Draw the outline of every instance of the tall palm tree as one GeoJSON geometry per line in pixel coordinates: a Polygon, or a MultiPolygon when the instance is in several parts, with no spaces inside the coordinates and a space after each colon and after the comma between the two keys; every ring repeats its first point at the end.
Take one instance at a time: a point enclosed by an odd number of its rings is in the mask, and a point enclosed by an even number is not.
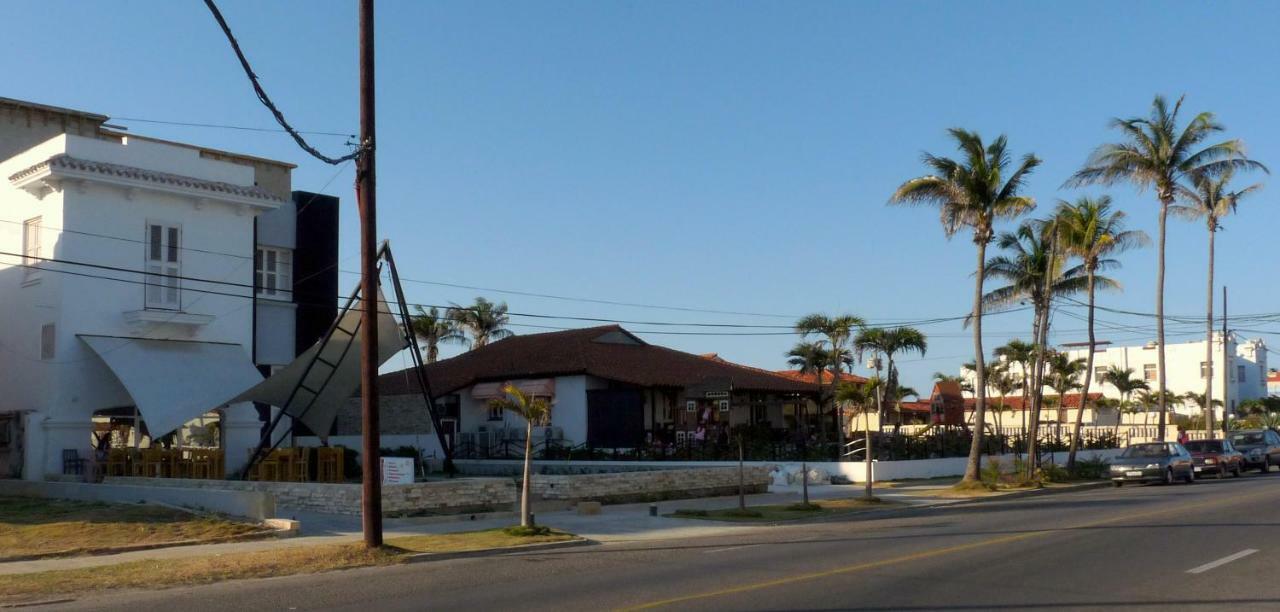
{"type": "Polygon", "coordinates": [[[1083,167],[1066,182],[1066,186],[1080,186],[1092,184],[1112,185],[1127,181],[1141,190],[1153,188],[1159,204],[1159,220],[1155,311],[1157,328],[1157,398],[1159,402],[1159,439],[1165,440],[1167,420],[1167,391],[1164,321],[1164,289],[1167,216],[1179,190],[1196,175],[1217,176],[1231,170],[1266,168],[1246,156],[1244,143],[1236,138],[1200,148],[1207,138],[1225,129],[1209,111],[1198,114],[1184,127],[1179,127],[1178,114],[1185,98],[1181,96],[1171,109],[1163,96],[1156,95],[1148,117],[1113,118],[1110,126],[1122,133],[1123,141],[1101,145],[1093,152],[1083,167]]]}
{"type": "Polygon", "coordinates": [[[1018,339],[1013,339],[1004,345],[996,348],[994,352],[997,357],[1001,358],[1008,364],[1018,363],[1022,380],[1019,386],[1022,392],[1022,402],[1021,409],[1023,416],[1022,424],[1024,439],[1027,433],[1028,395],[1030,387],[1029,376],[1036,349],[1035,345],[1018,339]]]}
{"type": "MultiPolygon", "coordinates": [[[[977,254],[972,313],[975,360],[979,367],[975,398],[975,414],[979,421],[985,418],[985,380],[981,380],[985,355],[982,342],[983,291],[986,266],[986,248],[995,236],[995,225],[999,220],[1015,218],[1035,207],[1034,198],[1019,194],[1027,177],[1042,162],[1032,154],[1027,154],[1015,165],[1003,134],[986,146],[977,133],[953,127],[949,132],[962,156],[960,161],[925,153],[922,160],[932,173],[909,180],[899,186],[890,199],[891,204],[931,205],[938,208],[944,232],[948,238],[965,229],[971,231],[977,254]]],[[[969,485],[979,482],[983,432],[979,426],[972,440],[968,462],[962,484],[969,485]]]]}
{"type": "Polygon", "coordinates": [[[551,406],[545,398],[535,397],[521,390],[513,384],[509,383],[502,388],[503,396],[489,401],[490,406],[515,413],[526,421],[526,441],[523,468],[523,477],[521,493],[521,527],[530,527],[530,508],[531,470],[533,427],[545,423],[550,416],[551,406]]]}
{"type": "MultiPolygon", "coordinates": [[[[820,336],[826,340],[831,354],[828,365],[832,378],[831,384],[832,396],[841,376],[843,364],[852,364],[851,342],[855,333],[864,327],[865,323],[862,318],[849,314],[832,316],[816,313],[801,318],[794,327],[803,337],[820,336]]],[[[843,449],[845,438],[844,421],[840,404],[836,403],[833,412],[836,419],[838,449],[843,449]]],[[[817,377],[820,386],[822,376],[817,377]]],[[[818,409],[821,416],[821,404],[818,409]]]]}
{"type": "MultiPolygon", "coordinates": [[[[823,403],[823,389],[822,376],[832,360],[832,355],[824,341],[814,341],[812,342],[799,342],[787,353],[788,364],[794,367],[803,374],[811,374],[815,376],[817,391],[817,404],[819,411],[819,422],[822,433],[825,437],[825,420],[821,418],[821,407],[823,403]]],[[[807,407],[804,407],[804,414],[800,417],[798,425],[806,442],[809,434],[807,407]]],[[[807,447],[804,451],[807,457],[807,447]]]]}
{"type": "Polygon", "coordinates": [[[428,310],[424,310],[422,305],[416,306],[417,314],[411,317],[411,328],[419,344],[426,348],[427,354],[426,359],[427,363],[433,363],[438,360],[440,343],[466,343],[466,336],[461,332],[457,321],[447,316],[442,316],[437,307],[432,307],[428,310]]]}
{"type": "Polygon", "coordinates": [[[1081,197],[1074,203],[1059,201],[1055,215],[1060,244],[1065,252],[1082,260],[1087,280],[1087,319],[1088,349],[1081,393],[1082,399],[1073,430],[1067,461],[1067,470],[1074,470],[1085,405],[1092,381],[1095,346],[1095,301],[1097,288],[1119,288],[1117,283],[1098,285],[1098,270],[1118,267],[1120,263],[1111,256],[1132,248],[1149,244],[1149,239],[1143,231],[1124,229],[1125,212],[1112,209],[1110,197],[1105,195],[1096,198],[1081,197]]]}
{"type": "MultiPolygon", "coordinates": [[[[1215,237],[1223,218],[1235,212],[1240,200],[1261,188],[1261,184],[1254,184],[1236,191],[1231,190],[1230,185],[1234,174],[1234,170],[1228,170],[1217,176],[1198,174],[1193,178],[1193,188],[1179,187],[1178,196],[1183,204],[1172,207],[1171,212],[1181,217],[1193,220],[1205,220],[1208,231],[1208,262],[1206,316],[1206,348],[1205,397],[1212,399],[1214,362],[1213,335],[1214,274],[1215,270],[1215,237]]],[[[1208,404],[1201,404],[1206,407],[1204,417],[1208,431],[1214,431],[1214,415],[1208,404]]]]}
{"type": "Polygon", "coordinates": [[[1021,224],[1016,231],[1002,233],[996,244],[1007,253],[991,258],[987,263],[988,274],[1006,281],[1006,285],[988,292],[983,298],[985,303],[992,308],[1008,307],[1023,301],[1030,301],[1033,309],[1032,365],[1028,383],[1031,403],[1027,430],[1028,454],[1031,459],[1027,462],[1028,476],[1036,469],[1038,436],[1037,432],[1043,395],[1044,361],[1047,355],[1047,341],[1052,302],[1055,297],[1082,292],[1088,287],[1083,265],[1067,268],[1057,246],[1057,233],[1054,222],[1033,220],[1021,224]]]}
{"type": "Polygon", "coordinates": [[[514,334],[505,327],[509,324],[508,308],[506,302],[496,303],[492,302],[482,297],[477,297],[473,305],[464,307],[453,303],[448,310],[448,316],[456,322],[464,330],[470,333],[472,340],[471,346],[472,350],[482,347],[493,341],[503,339],[514,334]]]}

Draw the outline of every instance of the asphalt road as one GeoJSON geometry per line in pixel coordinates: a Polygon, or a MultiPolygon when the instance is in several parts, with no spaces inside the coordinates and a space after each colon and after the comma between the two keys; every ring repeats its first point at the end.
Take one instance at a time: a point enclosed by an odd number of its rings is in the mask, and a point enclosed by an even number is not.
{"type": "Polygon", "coordinates": [[[286,610],[579,610],[642,608],[740,610],[902,610],[1109,609],[1142,607],[1154,609],[1280,609],[1280,473],[1184,485],[1100,489],[1016,500],[983,502],[850,520],[769,527],[731,536],[599,546],[232,583],[146,593],[120,593],[67,605],[68,609],[201,611],[286,610]]]}

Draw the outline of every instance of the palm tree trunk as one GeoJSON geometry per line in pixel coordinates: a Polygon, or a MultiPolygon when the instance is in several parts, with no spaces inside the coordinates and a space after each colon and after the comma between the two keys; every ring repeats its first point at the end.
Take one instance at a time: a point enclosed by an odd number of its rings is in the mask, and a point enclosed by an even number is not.
{"type": "Polygon", "coordinates": [[[1206,332],[1205,417],[1206,431],[1210,438],[1215,430],[1214,415],[1212,408],[1213,396],[1213,380],[1214,362],[1213,339],[1214,280],[1216,221],[1210,214],[1209,221],[1208,266],[1206,332]]]}
{"type": "Polygon", "coordinates": [[[1159,418],[1158,427],[1158,437],[1161,442],[1166,441],[1167,410],[1165,393],[1166,389],[1166,363],[1164,317],[1164,291],[1165,269],[1166,231],[1168,208],[1172,201],[1172,194],[1161,195],[1161,204],[1159,218],[1159,227],[1156,294],[1155,308],[1157,332],[1157,361],[1159,418]]]}
{"type": "Polygon", "coordinates": [[[1044,364],[1047,351],[1047,340],[1049,312],[1050,306],[1047,300],[1042,300],[1046,303],[1038,305],[1040,312],[1037,319],[1039,326],[1034,342],[1036,349],[1033,368],[1031,386],[1032,412],[1030,416],[1029,448],[1028,457],[1028,477],[1033,478],[1038,467],[1039,457],[1039,448],[1038,439],[1040,415],[1044,399],[1043,394],[1044,364]]]}
{"type": "Polygon", "coordinates": [[[980,236],[977,241],[977,267],[975,275],[975,284],[973,306],[973,333],[976,371],[975,394],[975,427],[965,472],[962,483],[975,483],[980,481],[981,455],[983,447],[983,440],[985,416],[985,365],[982,338],[982,320],[983,310],[982,299],[985,275],[985,252],[987,244],[984,236],[980,236]]]}
{"type": "Polygon", "coordinates": [[[837,363],[833,369],[832,394],[833,410],[836,423],[837,435],[837,443],[836,460],[841,462],[846,441],[844,416],[844,410],[843,405],[835,403],[835,392],[841,371],[841,366],[837,363]]]}
{"type": "Polygon", "coordinates": [[[522,527],[530,527],[530,500],[531,478],[532,438],[533,425],[531,419],[526,419],[526,435],[525,454],[523,466],[523,479],[521,495],[521,507],[520,514],[522,527]]]}
{"type": "MultiPolygon", "coordinates": [[[[1021,406],[1022,420],[1022,427],[1024,439],[1024,447],[1027,443],[1028,427],[1028,415],[1029,407],[1028,403],[1029,399],[1028,395],[1029,381],[1029,374],[1030,362],[1021,362],[1022,370],[1022,402],[1021,406]]],[[[1034,324],[1033,329],[1038,329],[1038,319],[1034,324]]]]}
{"type": "MultiPolygon", "coordinates": [[[[1093,371],[1095,345],[1096,341],[1094,325],[1095,311],[1095,272],[1091,267],[1088,272],[1087,288],[1088,300],[1087,326],[1088,340],[1088,355],[1086,361],[1086,366],[1079,404],[1067,461],[1067,469],[1070,471],[1074,470],[1081,431],[1084,411],[1087,404],[1093,371]]],[[[1061,399],[1065,405],[1065,395],[1061,399]]]]}

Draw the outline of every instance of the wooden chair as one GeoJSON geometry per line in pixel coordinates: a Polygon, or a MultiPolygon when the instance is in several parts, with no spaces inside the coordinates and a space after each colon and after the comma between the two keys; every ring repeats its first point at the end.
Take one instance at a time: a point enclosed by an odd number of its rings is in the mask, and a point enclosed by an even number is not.
{"type": "Polygon", "coordinates": [[[339,483],[344,481],[343,467],[345,458],[343,448],[317,448],[317,481],[339,483]]]}
{"type": "Polygon", "coordinates": [[[290,466],[290,480],[296,482],[307,482],[309,478],[310,459],[311,449],[306,447],[293,448],[294,451],[290,466]]]}
{"type": "Polygon", "coordinates": [[[109,450],[106,468],[106,474],[109,476],[126,476],[132,473],[129,450],[121,448],[117,449],[114,448],[109,450]]]}

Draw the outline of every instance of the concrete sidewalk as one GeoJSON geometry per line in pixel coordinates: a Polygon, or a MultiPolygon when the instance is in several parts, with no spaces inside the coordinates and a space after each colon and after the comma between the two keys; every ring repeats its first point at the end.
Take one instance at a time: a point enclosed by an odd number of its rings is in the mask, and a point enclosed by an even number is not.
{"type": "MultiPolygon", "coordinates": [[[[678,509],[716,509],[736,506],[737,497],[729,496],[658,502],[657,517],[649,516],[649,503],[604,506],[600,515],[579,515],[573,509],[536,513],[536,522],[606,544],[691,538],[749,532],[769,528],[767,524],[731,524],[704,520],[663,517],[678,509]]],[[[0,563],[0,575],[97,567],[144,560],[185,558],[358,541],[362,535],[359,516],[324,514],[283,508],[280,518],[293,518],[301,522],[301,535],[288,539],[164,548],[116,554],[0,563]]],[[[506,527],[518,522],[511,512],[492,515],[475,515],[475,520],[454,520],[440,522],[438,517],[389,519],[384,520],[385,539],[403,536],[451,533],[506,527]]],[[[876,489],[876,496],[910,507],[938,506],[976,501],[971,499],[944,499],[930,496],[930,492],[946,490],[950,483],[924,482],[876,489]]],[[[768,493],[747,496],[747,505],[794,504],[802,499],[801,486],[772,486],[768,493]]],[[[864,492],[863,485],[811,485],[808,490],[812,500],[859,497],[864,492]]]]}

